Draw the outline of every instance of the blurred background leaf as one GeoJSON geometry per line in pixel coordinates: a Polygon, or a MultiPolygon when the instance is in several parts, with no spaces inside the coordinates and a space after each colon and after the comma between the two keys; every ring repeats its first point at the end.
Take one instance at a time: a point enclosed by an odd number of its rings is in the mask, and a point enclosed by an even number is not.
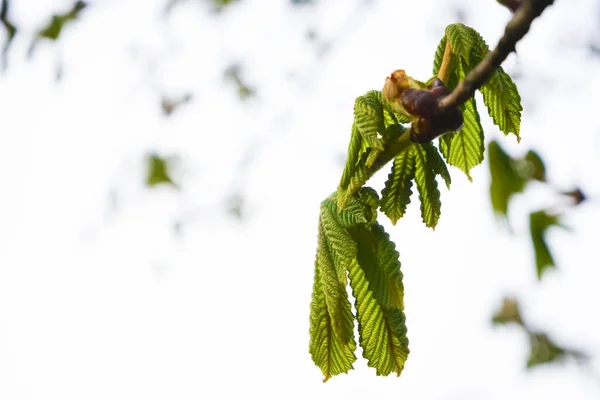
{"type": "Polygon", "coordinates": [[[531,179],[543,182],[547,181],[546,180],[546,170],[545,165],[538,153],[532,150],[529,150],[522,161],[521,170],[520,172],[522,177],[527,180],[531,179]]]}
{"type": "Polygon", "coordinates": [[[2,4],[0,10],[0,21],[2,25],[6,31],[6,37],[2,52],[2,70],[4,71],[7,66],[7,53],[14,38],[16,34],[17,30],[14,24],[10,21],[8,17],[9,5],[9,0],[2,0],[2,4]]]}
{"type": "Polygon", "coordinates": [[[53,15],[47,25],[42,28],[37,34],[35,39],[33,40],[29,50],[29,57],[33,54],[35,48],[39,40],[43,39],[56,40],[60,37],[61,33],[66,25],[71,22],[77,20],[82,10],[87,7],[87,3],[83,1],[79,0],[73,4],[70,10],[62,14],[57,14],[53,15]]]}
{"type": "Polygon", "coordinates": [[[493,209],[496,214],[506,218],[508,215],[508,205],[512,196],[523,191],[527,182],[515,168],[515,161],[502,148],[497,141],[492,141],[489,145],[488,153],[491,178],[490,191],[490,195],[493,209]]]}
{"type": "Polygon", "coordinates": [[[519,325],[523,325],[519,305],[516,299],[512,298],[506,297],[503,301],[501,308],[493,315],[492,321],[494,325],[500,325],[512,323],[515,323],[519,325]]]}
{"type": "Polygon", "coordinates": [[[543,210],[530,213],[530,233],[535,255],[536,269],[538,278],[541,279],[543,273],[550,268],[555,267],[555,263],[546,241],[546,234],[548,229],[553,226],[560,226],[559,217],[558,215],[553,215],[544,210],[543,210]]]}
{"type": "Polygon", "coordinates": [[[578,350],[568,349],[559,346],[552,341],[550,339],[546,333],[537,333],[529,332],[530,342],[530,353],[527,362],[527,368],[531,368],[545,364],[552,363],[561,363],[571,359],[572,359],[579,364],[587,363],[589,357],[584,353],[578,350]]]}
{"type": "Polygon", "coordinates": [[[179,97],[174,98],[163,95],[161,99],[161,108],[165,116],[169,116],[181,106],[186,104],[190,102],[193,97],[191,93],[187,93],[179,97]]]}
{"type": "Polygon", "coordinates": [[[242,100],[246,100],[251,97],[255,96],[255,90],[249,86],[241,77],[241,66],[238,64],[232,64],[226,69],[224,73],[225,79],[235,84],[239,98],[242,100]]]}
{"type": "Polygon", "coordinates": [[[177,187],[171,176],[171,159],[164,158],[154,153],[147,156],[147,170],[146,185],[149,187],[153,187],[158,185],[165,184],[177,187]]]}

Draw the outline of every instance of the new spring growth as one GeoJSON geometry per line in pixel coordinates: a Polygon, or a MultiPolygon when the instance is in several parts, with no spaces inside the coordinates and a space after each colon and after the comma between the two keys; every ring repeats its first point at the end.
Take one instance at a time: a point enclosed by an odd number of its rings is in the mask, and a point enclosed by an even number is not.
{"type": "Polygon", "coordinates": [[[391,105],[394,110],[400,114],[408,116],[412,121],[411,139],[418,144],[428,142],[443,134],[460,130],[463,124],[463,117],[459,107],[444,109],[439,108],[439,101],[450,94],[449,90],[440,79],[435,79],[428,85],[415,80],[406,74],[404,70],[396,70],[386,80],[382,93],[384,97],[391,105]]]}

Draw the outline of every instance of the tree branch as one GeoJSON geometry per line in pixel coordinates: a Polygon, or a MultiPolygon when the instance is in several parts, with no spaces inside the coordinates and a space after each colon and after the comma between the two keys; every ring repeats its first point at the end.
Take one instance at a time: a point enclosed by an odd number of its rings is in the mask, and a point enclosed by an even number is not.
{"type": "Polygon", "coordinates": [[[439,101],[439,105],[440,109],[446,109],[455,107],[463,103],[474,95],[475,91],[481,87],[492,75],[507,57],[511,52],[515,51],[515,46],[518,41],[522,39],[529,30],[532,22],[536,18],[549,6],[554,3],[554,0],[525,0],[519,6],[510,22],[507,25],[504,34],[493,51],[487,54],[480,64],[469,73],[450,94],[439,101]]]}

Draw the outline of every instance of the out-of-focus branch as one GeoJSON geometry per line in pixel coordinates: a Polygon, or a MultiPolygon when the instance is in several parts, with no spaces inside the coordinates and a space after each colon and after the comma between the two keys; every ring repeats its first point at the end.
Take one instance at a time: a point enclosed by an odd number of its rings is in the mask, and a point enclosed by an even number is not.
{"type": "Polygon", "coordinates": [[[549,6],[553,4],[555,0],[525,0],[517,8],[512,19],[507,25],[504,34],[498,43],[495,49],[488,54],[477,67],[470,72],[449,95],[443,98],[439,102],[440,109],[449,109],[457,106],[463,103],[474,95],[475,91],[481,87],[492,75],[507,57],[511,52],[515,51],[515,46],[518,41],[522,39],[529,30],[532,22],[549,6]]]}

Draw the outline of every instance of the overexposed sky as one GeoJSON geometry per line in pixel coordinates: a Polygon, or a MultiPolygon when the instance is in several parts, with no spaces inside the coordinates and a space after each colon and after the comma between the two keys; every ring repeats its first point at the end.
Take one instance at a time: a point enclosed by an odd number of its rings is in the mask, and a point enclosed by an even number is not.
{"type": "MultiPolygon", "coordinates": [[[[160,399],[301,398],[506,399],[557,398],[596,399],[600,393],[600,324],[594,313],[599,300],[597,266],[600,124],[596,118],[600,60],[589,53],[588,44],[600,36],[598,1],[560,0],[543,15],[507,62],[507,71],[517,74],[524,107],[520,145],[510,136],[501,143],[516,153],[535,147],[548,162],[549,179],[562,190],[579,184],[590,196],[590,202],[567,214],[571,232],[557,230],[549,236],[560,269],[537,282],[526,226],[527,211],[559,203],[547,188],[533,185],[527,197],[516,199],[511,210],[512,237],[495,221],[488,199],[489,178],[486,164],[474,169],[472,184],[455,168],[451,193],[442,188],[442,218],[434,233],[421,224],[416,195],[406,216],[395,227],[385,224],[401,254],[410,354],[402,377],[377,377],[360,356],[355,370],[324,383],[308,352],[308,323],[319,202],[336,189],[350,132],[354,97],[382,86],[386,75],[399,67],[421,80],[430,78],[433,55],[446,25],[457,21],[456,7],[463,9],[464,22],[478,30],[493,47],[511,14],[493,1],[321,1],[313,8],[293,10],[288,1],[244,0],[216,18],[195,2],[183,3],[164,21],[161,0],[96,1],[55,45],[40,45],[32,60],[24,58],[32,35],[49,13],[70,7],[70,1],[29,0],[14,5],[14,19],[22,29],[11,51],[9,70],[0,79],[0,169],[3,183],[0,212],[0,399],[160,399]],[[520,298],[526,319],[565,346],[581,347],[595,357],[588,371],[571,364],[524,371],[528,348],[526,336],[515,328],[492,329],[489,319],[505,294],[520,298]],[[143,188],[145,153],[179,154],[178,178],[183,190],[143,188]],[[257,88],[257,97],[243,104],[223,77],[224,67],[240,61],[246,80],[257,88]],[[175,95],[191,90],[195,99],[166,119],[159,109],[162,92],[175,95]],[[222,200],[239,190],[247,201],[247,217],[240,223],[227,214],[222,200]],[[172,224],[183,218],[182,237],[174,236],[172,224]],[[60,59],[65,74],[59,84],[53,79],[60,59]],[[317,44],[305,40],[308,27],[317,30],[317,44]],[[318,44],[331,42],[330,50],[319,57],[318,44]],[[117,208],[112,211],[109,193],[113,192],[117,208]],[[250,162],[239,165],[252,147],[250,162]]],[[[488,139],[502,136],[485,115],[483,121],[488,139]]],[[[372,185],[381,190],[387,171],[373,178],[372,185]]]]}

